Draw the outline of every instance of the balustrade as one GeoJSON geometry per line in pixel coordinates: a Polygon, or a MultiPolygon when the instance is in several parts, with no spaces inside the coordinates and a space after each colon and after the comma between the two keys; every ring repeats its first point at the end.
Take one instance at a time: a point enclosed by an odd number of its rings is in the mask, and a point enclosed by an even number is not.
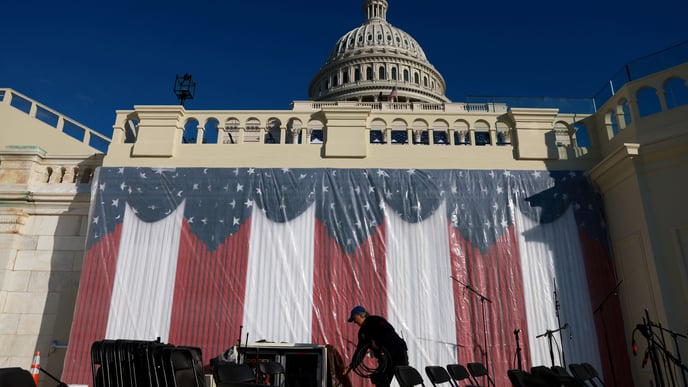
{"type": "Polygon", "coordinates": [[[105,152],[112,139],[83,125],[11,89],[0,89],[0,102],[11,106],[27,114],[28,116],[54,128],[59,131],[69,135],[73,138],[86,144],[101,152],[105,152]]]}

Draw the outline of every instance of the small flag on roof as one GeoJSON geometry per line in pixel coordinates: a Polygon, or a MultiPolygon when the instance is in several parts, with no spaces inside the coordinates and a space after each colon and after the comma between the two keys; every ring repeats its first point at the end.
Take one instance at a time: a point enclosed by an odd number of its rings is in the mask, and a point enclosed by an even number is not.
{"type": "Polygon", "coordinates": [[[397,98],[397,86],[395,85],[392,90],[388,98],[388,101],[392,101],[396,96],[397,98]]]}

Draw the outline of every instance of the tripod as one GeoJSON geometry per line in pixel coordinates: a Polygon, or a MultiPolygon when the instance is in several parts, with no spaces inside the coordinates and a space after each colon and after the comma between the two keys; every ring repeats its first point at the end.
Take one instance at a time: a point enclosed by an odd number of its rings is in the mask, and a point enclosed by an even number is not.
{"type": "Polygon", "coordinates": [[[487,371],[487,375],[488,383],[492,383],[494,387],[494,383],[490,377],[489,356],[488,344],[486,322],[486,318],[485,301],[492,304],[492,301],[485,296],[481,294],[476,290],[469,285],[463,283],[459,280],[452,276],[451,278],[455,281],[460,284],[473,293],[480,299],[482,312],[483,328],[484,337],[485,359],[485,366],[487,371]]]}

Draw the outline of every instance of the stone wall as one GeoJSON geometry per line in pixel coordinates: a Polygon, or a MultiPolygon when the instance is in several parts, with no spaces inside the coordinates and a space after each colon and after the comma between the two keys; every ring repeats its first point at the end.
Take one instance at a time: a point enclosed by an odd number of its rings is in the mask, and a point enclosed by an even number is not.
{"type": "MultiPolygon", "coordinates": [[[[41,351],[41,366],[58,377],[62,370],[66,346],[68,341],[79,284],[86,235],[92,173],[100,163],[102,157],[86,157],[70,158],[49,156],[39,147],[0,147],[0,367],[21,367],[29,370],[35,351],[41,351]]],[[[42,383],[48,377],[42,376],[42,383]]]]}

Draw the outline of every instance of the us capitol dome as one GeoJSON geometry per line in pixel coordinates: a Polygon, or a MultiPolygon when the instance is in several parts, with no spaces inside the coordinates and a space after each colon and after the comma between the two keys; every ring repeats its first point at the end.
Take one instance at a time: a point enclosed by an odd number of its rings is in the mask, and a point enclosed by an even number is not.
{"type": "Polygon", "coordinates": [[[386,15],[389,3],[385,0],[365,0],[363,8],[366,18],[362,25],[346,33],[337,41],[324,64],[309,85],[309,98],[316,101],[355,101],[364,102],[385,101],[439,103],[451,102],[445,95],[446,85],[442,76],[427,59],[423,50],[416,40],[407,33],[387,22],[386,15]]]}

